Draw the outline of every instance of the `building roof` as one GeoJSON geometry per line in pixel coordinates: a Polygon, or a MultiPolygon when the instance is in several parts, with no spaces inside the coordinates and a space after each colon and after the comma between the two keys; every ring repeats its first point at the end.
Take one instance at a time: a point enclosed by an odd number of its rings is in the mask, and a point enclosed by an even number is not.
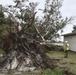
{"type": "Polygon", "coordinates": [[[76,35],[76,32],[72,32],[72,33],[63,34],[62,36],[67,36],[76,35]]]}

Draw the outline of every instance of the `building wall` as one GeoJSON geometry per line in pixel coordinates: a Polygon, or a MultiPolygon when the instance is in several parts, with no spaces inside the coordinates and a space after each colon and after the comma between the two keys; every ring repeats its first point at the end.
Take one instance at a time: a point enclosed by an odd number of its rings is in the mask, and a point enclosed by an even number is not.
{"type": "Polygon", "coordinates": [[[76,35],[71,35],[69,36],[64,36],[64,41],[68,41],[69,45],[70,45],[70,49],[71,51],[75,51],[76,53],[76,35]]]}

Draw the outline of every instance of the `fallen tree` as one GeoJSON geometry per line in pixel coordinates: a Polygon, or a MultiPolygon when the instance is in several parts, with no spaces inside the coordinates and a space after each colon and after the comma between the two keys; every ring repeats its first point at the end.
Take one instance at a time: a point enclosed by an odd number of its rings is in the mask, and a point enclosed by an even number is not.
{"type": "Polygon", "coordinates": [[[2,70],[7,69],[7,70],[11,69],[15,69],[19,71],[25,71],[38,69],[42,68],[41,69],[49,68],[54,69],[55,65],[54,66],[54,61],[47,56],[45,52],[45,48],[37,41],[35,40],[34,35],[26,31],[28,28],[32,26],[34,21],[35,15],[36,14],[35,12],[31,18],[30,22],[24,25],[22,29],[20,31],[18,28],[19,25],[18,25],[15,27],[16,31],[17,32],[12,32],[11,29],[9,29],[10,31],[9,30],[7,35],[0,36],[0,38],[2,41],[3,45],[3,49],[5,53],[3,56],[3,58],[0,63],[1,65],[0,67],[2,70]]]}

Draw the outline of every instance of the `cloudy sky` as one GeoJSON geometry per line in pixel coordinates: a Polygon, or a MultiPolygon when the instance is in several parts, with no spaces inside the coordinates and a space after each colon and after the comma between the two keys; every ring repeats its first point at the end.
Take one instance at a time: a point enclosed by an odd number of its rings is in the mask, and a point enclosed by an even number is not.
{"type": "MultiPolygon", "coordinates": [[[[61,8],[61,12],[64,18],[65,17],[67,17],[65,16],[69,17],[73,16],[76,17],[76,0],[64,0],[61,8]]],[[[72,26],[75,25],[76,25],[76,18],[72,23],[72,24],[67,25],[64,29],[64,33],[62,34],[69,33],[72,31],[72,26]]],[[[28,0],[30,1],[39,2],[38,8],[43,8],[44,6],[45,1],[44,3],[45,0],[28,0]]],[[[9,4],[13,4],[13,0],[0,0],[0,4],[5,5],[9,4]]]]}
{"type": "Polygon", "coordinates": [[[65,31],[63,32],[67,33],[71,32],[72,28],[73,25],[76,25],[76,17],[75,19],[76,15],[76,0],[64,0],[63,4],[61,8],[61,12],[64,17],[67,17],[65,16],[69,17],[73,16],[75,18],[73,22],[72,23],[72,24],[71,24],[66,27],[65,26],[65,31]]]}

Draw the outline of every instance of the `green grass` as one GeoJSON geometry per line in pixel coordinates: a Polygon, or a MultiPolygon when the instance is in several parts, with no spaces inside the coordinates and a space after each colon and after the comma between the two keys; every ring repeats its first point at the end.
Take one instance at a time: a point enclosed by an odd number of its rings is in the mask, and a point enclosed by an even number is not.
{"type": "Polygon", "coordinates": [[[5,53],[1,48],[0,50],[0,54],[4,54],[5,53]]]}
{"type": "Polygon", "coordinates": [[[56,51],[49,51],[51,52],[47,53],[48,56],[53,59],[59,59],[61,61],[57,61],[56,66],[57,64],[58,68],[60,68],[62,70],[66,70],[75,74],[76,75],[76,53],[74,52],[70,52],[68,53],[68,57],[66,58],[64,58],[64,52],[56,51]]]}
{"type": "Polygon", "coordinates": [[[63,75],[61,70],[57,70],[56,68],[56,70],[52,70],[48,68],[49,69],[43,70],[39,70],[32,72],[23,72],[22,75],[63,75]]]}
{"type": "Polygon", "coordinates": [[[7,74],[8,75],[14,75],[14,74],[13,70],[9,70],[7,74]]]}
{"type": "MultiPolygon", "coordinates": [[[[23,72],[22,75],[30,75],[34,74],[41,75],[67,75],[63,73],[66,71],[70,72],[76,75],[76,53],[72,52],[69,52],[68,54],[68,58],[64,58],[64,52],[56,51],[50,51],[50,52],[46,54],[52,59],[59,59],[59,61],[56,61],[56,63],[57,67],[53,70],[49,69],[43,70],[39,70],[32,72],[23,72]]],[[[72,74],[71,73],[71,75],[72,75],[72,74]]]]}

